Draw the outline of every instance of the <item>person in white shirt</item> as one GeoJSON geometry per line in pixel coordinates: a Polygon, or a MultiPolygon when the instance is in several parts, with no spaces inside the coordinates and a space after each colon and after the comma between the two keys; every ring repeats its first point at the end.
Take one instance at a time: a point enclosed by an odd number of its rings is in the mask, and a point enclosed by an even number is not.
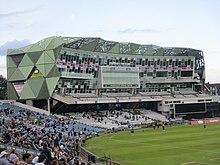
{"type": "Polygon", "coordinates": [[[40,156],[39,154],[38,161],[35,165],[45,165],[46,160],[46,156],[42,154],[40,156]]]}

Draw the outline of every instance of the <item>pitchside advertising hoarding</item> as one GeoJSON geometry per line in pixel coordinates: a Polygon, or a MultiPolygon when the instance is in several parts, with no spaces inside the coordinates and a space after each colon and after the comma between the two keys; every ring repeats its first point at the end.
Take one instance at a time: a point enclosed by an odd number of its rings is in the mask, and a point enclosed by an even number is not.
{"type": "Polygon", "coordinates": [[[217,118],[213,119],[208,119],[202,120],[190,121],[190,124],[198,124],[209,123],[216,122],[220,122],[220,118],[217,118]]]}

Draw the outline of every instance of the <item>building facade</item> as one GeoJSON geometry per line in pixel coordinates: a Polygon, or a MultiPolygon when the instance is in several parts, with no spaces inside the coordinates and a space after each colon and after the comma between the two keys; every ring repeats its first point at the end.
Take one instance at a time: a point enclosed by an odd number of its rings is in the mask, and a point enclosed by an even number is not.
{"type": "Polygon", "coordinates": [[[163,96],[171,96],[173,100],[175,95],[184,95],[188,94],[195,95],[203,92],[205,77],[205,67],[203,51],[189,48],[179,48],[175,47],[169,48],[161,47],[153,45],[142,45],[134,43],[122,43],[104,40],[100,38],[62,37],[49,37],[38,42],[19,49],[9,49],[7,55],[8,95],[9,99],[22,100],[49,100],[52,98],[68,104],[107,103],[112,100],[117,103],[122,98],[128,102],[144,101],[145,97],[157,95],[161,97],[159,100],[157,109],[163,111],[159,106],[167,100],[163,96]],[[93,98],[92,101],[86,101],[79,98],[93,98]],[[102,101],[106,97],[110,99],[102,101]]]}

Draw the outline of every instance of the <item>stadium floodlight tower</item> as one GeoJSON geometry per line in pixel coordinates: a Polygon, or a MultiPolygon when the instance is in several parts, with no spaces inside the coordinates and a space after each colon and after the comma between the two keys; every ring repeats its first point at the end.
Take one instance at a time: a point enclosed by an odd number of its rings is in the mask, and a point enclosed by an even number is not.
{"type": "Polygon", "coordinates": [[[138,96],[142,93],[174,93],[189,90],[187,91],[202,92],[205,79],[205,65],[202,51],[188,48],[168,48],[151,45],[143,45],[132,43],[122,43],[111,41],[107,41],[100,38],[64,37],[49,37],[38,42],[18,49],[9,49],[7,53],[7,68],[8,90],[8,99],[25,100],[30,104],[37,105],[33,103],[42,100],[47,101],[49,110],[52,104],[49,100],[54,99],[69,104],[82,104],[106,102],[99,99],[105,96],[109,96],[109,102],[113,97],[112,102],[119,102],[115,96],[126,96],[129,102],[130,96],[134,97],[138,96]],[[91,101],[83,101],[78,98],[95,98],[91,101]]]}

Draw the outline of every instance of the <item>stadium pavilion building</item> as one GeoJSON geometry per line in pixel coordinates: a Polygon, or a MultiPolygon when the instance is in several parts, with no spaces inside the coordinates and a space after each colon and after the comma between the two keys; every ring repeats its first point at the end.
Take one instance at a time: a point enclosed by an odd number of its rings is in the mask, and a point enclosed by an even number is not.
{"type": "Polygon", "coordinates": [[[111,41],[107,41],[100,38],[60,37],[49,37],[38,42],[18,49],[9,49],[7,55],[8,98],[20,101],[40,108],[44,108],[50,111],[62,112],[66,111],[85,110],[90,110],[138,108],[150,109],[169,116],[196,114],[205,114],[209,116],[213,116],[218,115],[218,104],[212,101],[212,97],[204,93],[205,71],[205,66],[203,52],[195,49],[174,47],[170,48],[161,47],[153,45],[142,45],[134,43],[122,43],[111,41]]]}

